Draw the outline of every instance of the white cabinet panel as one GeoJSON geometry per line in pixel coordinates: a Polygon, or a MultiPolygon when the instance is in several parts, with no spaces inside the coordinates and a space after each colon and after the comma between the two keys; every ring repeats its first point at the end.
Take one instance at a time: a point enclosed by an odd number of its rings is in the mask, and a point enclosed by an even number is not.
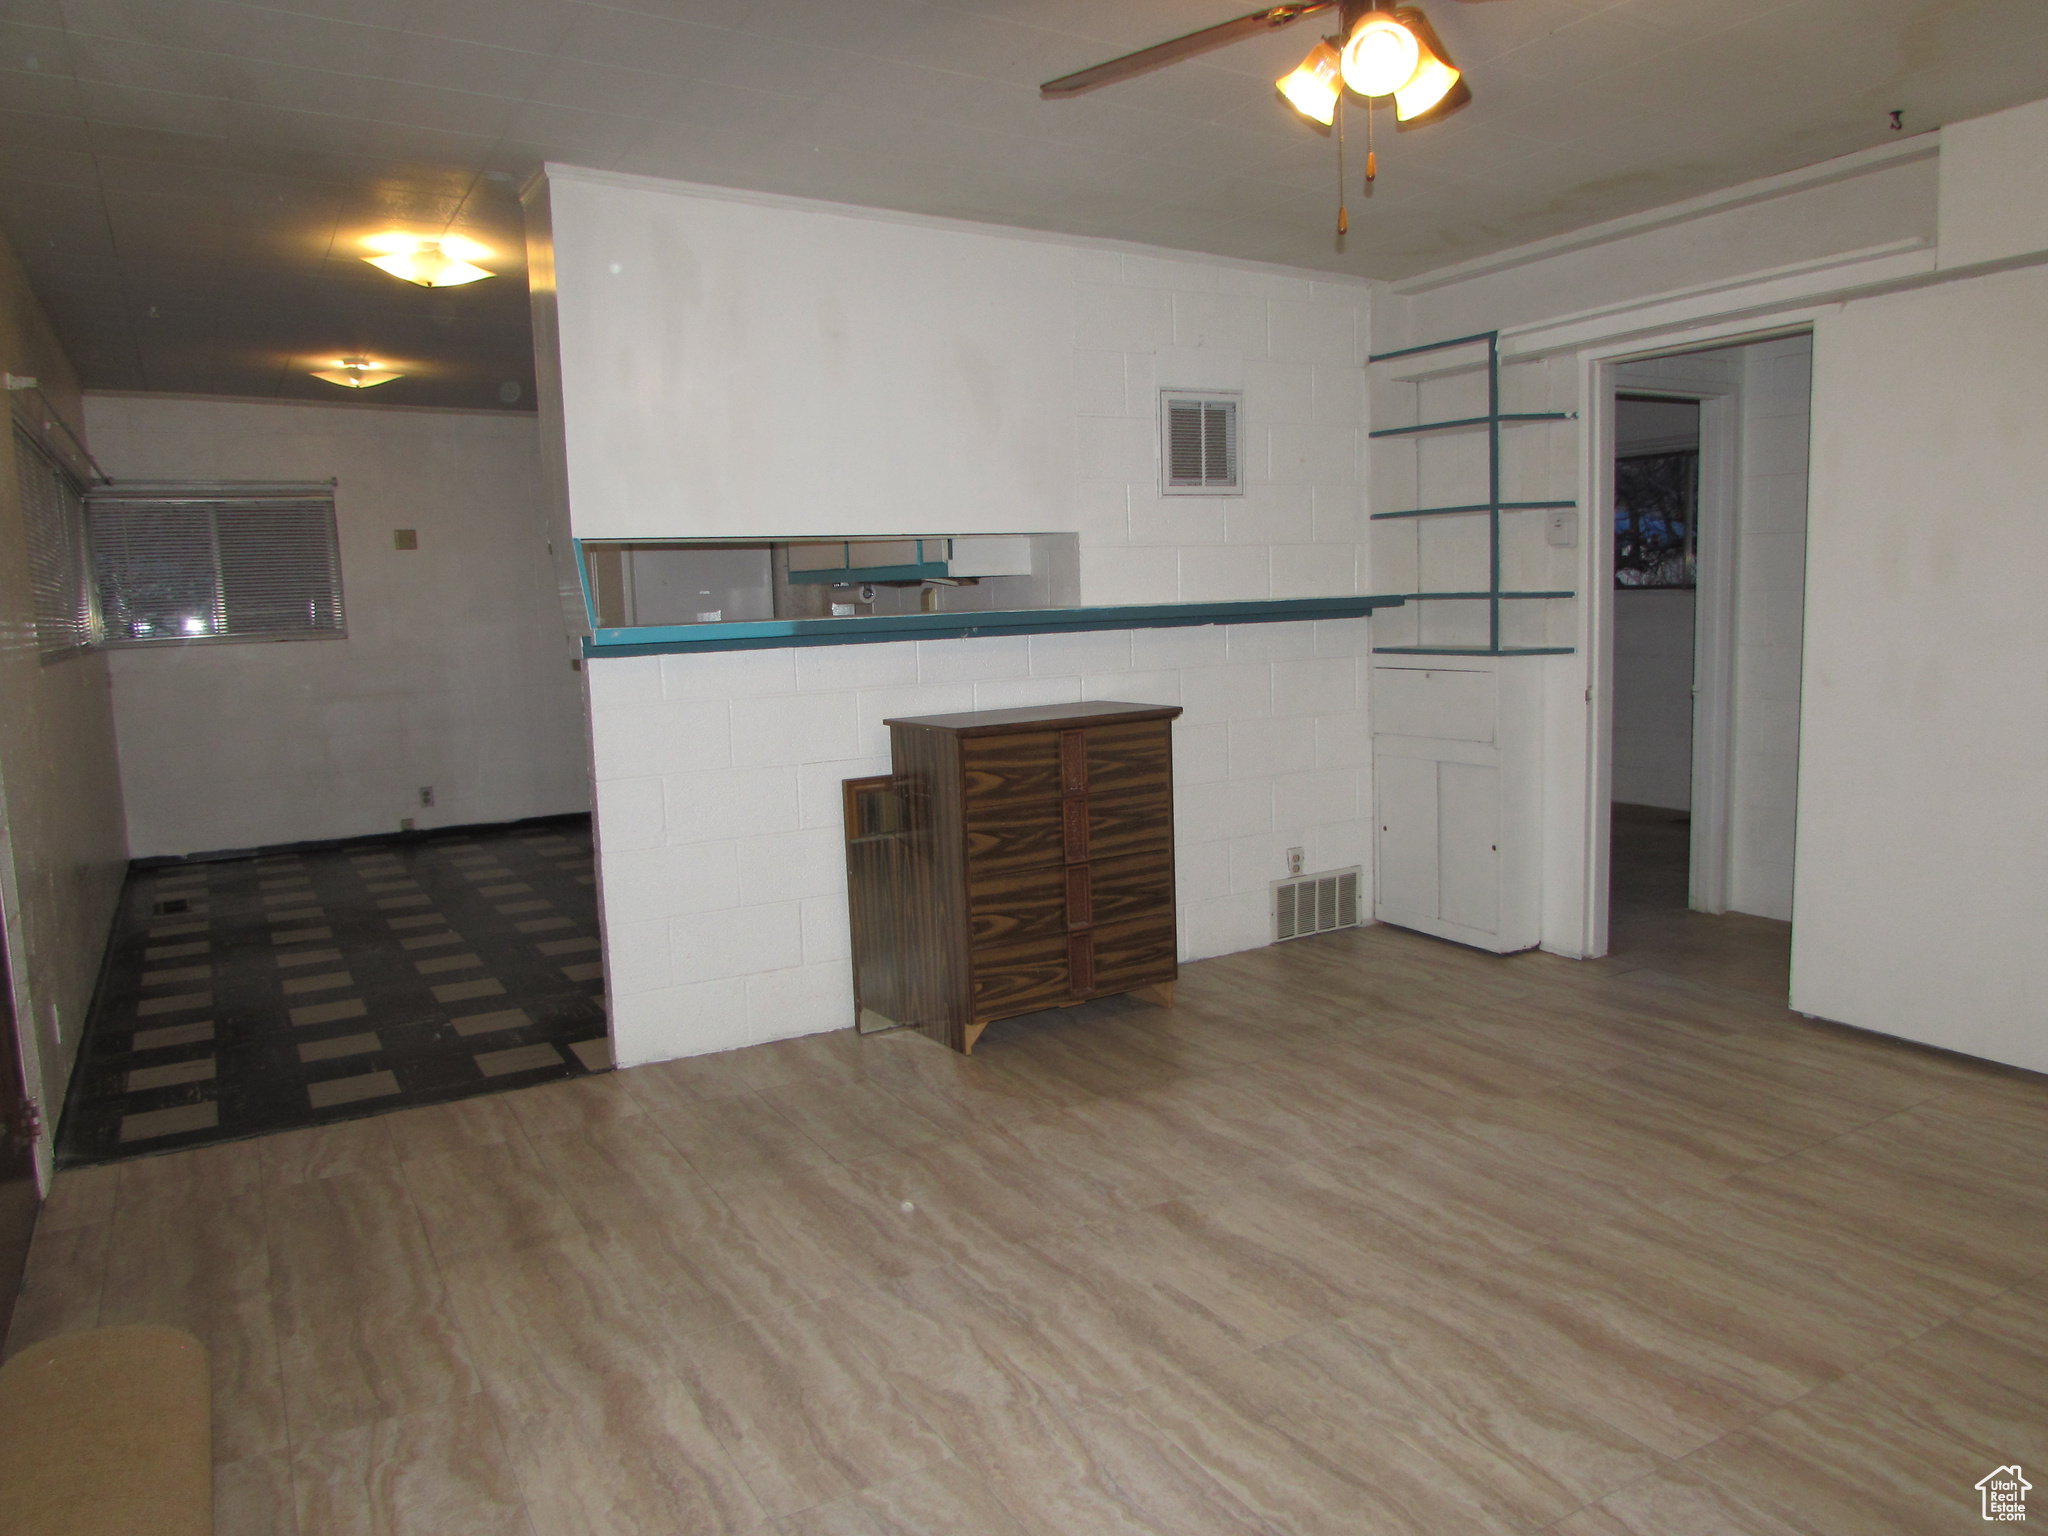
{"type": "Polygon", "coordinates": [[[1450,667],[1421,667],[1408,661],[1373,666],[1368,719],[1374,742],[1376,870],[1375,915],[1380,919],[1499,953],[1536,945],[1541,933],[1541,658],[1460,658],[1450,667]]]}
{"type": "Polygon", "coordinates": [[[1496,733],[1496,679],[1491,672],[1430,668],[1380,667],[1374,669],[1373,713],[1372,729],[1377,736],[1399,736],[1492,743],[1496,733]]]}
{"type": "Polygon", "coordinates": [[[1439,821],[1437,763],[1431,760],[1389,756],[1375,760],[1375,785],[1379,827],[1376,870],[1376,898],[1382,911],[1434,917],[1439,907],[1439,821]]]}
{"type": "Polygon", "coordinates": [[[1440,867],[1438,915],[1446,922],[1488,933],[1498,932],[1500,920],[1500,862],[1501,774],[1496,768],[1447,761],[1436,763],[1440,867]]]}

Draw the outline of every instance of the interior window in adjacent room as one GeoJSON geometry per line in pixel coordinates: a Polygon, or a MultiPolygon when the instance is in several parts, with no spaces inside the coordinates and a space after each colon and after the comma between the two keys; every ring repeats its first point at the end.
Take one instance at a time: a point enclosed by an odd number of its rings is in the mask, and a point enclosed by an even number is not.
{"type": "Polygon", "coordinates": [[[1622,455],[1615,460],[1615,580],[1617,587],[1693,588],[1697,581],[1699,453],[1695,448],[1676,451],[1622,455]]]}
{"type": "Polygon", "coordinates": [[[14,430],[15,461],[26,530],[33,596],[36,639],[41,658],[47,662],[84,651],[98,641],[98,634],[80,490],[70,475],[32,436],[17,425],[14,430]]]}
{"type": "Polygon", "coordinates": [[[332,483],[276,485],[113,485],[97,488],[87,497],[87,517],[98,596],[108,645],[344,638],[346,634],[332,483]]]}

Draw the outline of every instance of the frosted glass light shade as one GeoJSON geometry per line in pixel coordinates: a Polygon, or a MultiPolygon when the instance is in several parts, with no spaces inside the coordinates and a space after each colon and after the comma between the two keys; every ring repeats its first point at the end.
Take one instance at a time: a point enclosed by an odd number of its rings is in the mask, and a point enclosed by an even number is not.
{"type": "Polygon", "coordinates": [[[426,287],[457,286],[493,276],[492,272],[447,254],[440,242],[423,242],[413,249],[363,258],[368,263],[404,280],[426,287]]]}
{"type": "Polygon", "coordinates": [[[1340,57],[1334,48],[1326,42],[1318,44],[1294,71],[1276,82],[1277,88],[1296,110],[1311,119],[1327,126],[1333,122],[1339,95],[1343,87],[1340,57]]]}
{"type": "Polygon", "coordinates": [[[1446,51],[1421,11],[1403,6],[1393,14],[1417,41],[1418,61],[1413,74],[1395,93],[1397,121],[1408,122],[1436,108],[1459,84],[1461,73],[1450,61],[1446,51]]]}
{"type": "Polygon", "coordinates": [[[367,358],[356,357],[340,359],[336,368],[310,371],[312,376],[343,387],[355,389],[368,388],[403,376],[402,372],[377,365],[367,358]]]}
{"type": "Polygon", "coordinates": [[[1387,13],[1373,12],[1361,19],[1346,41],[1341,57],[1341,71],[1347,87],[1368,98],[1393,94],[1407,84],[1420,62],[1420,48],[1414,33],[1387,13]]]}

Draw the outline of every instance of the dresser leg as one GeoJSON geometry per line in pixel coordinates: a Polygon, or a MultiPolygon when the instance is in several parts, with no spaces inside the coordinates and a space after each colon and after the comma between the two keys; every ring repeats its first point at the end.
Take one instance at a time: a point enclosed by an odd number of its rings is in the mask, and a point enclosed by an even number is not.
{"type": "Polygon", "coordinates": [[[981,1035],[988,1025],[989,1020],[966,1024],[963,1031],[963,1054],[971,1054],[981,1035]]]}
{"type": "Polygon", "coordinates": [[[1148,985],[1133,989],[1131,995],[1154,1003],[1161,1007],[1171,1009],[1173,1005],[1173,994],[1174,982],[1168,982],[1148,985]]]}

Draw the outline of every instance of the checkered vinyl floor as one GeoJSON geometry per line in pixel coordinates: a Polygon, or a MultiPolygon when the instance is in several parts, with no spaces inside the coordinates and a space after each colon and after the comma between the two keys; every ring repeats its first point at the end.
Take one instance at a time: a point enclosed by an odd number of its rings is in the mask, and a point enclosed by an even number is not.
{"type": "Polygon", "coordinates": [[[506,829],[243,859],[180,864],[131,874],[58,1137],[64,1164],[95,1162],[530,1085],[610,1066],[588,818],[572,818],[506,829]]]}

